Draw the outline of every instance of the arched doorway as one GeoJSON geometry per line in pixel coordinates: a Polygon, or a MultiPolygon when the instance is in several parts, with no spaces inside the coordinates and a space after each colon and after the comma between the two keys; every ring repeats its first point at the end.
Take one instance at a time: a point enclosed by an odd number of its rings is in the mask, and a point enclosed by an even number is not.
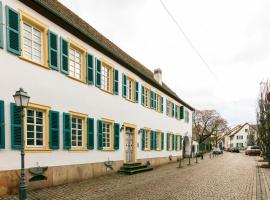
{"type": "Polygon", "coordinates": [[[184,136],[183,145],[183,158],[188,157],[190,154],[191,147],[190,146],[190,140],[188,136],[184,136]]]}

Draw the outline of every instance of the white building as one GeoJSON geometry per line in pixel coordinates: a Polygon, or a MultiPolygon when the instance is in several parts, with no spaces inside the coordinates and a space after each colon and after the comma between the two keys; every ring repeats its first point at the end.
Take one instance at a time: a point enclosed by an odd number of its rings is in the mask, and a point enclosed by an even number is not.
{"type": "Polygon", "coordinates": [[[21,136],[20,111],[14,104],[13,94],[21,87],[31,96],[30,103],[25,112],[26,116],[24,125],[27,177],[29,189],[59,185],[109,173],[108,168],[104,165],[104,161],[112,161],[113,172],[117,171],[126,162],[149,162],[154,166],[169,162],[184,153],[189,154],[192,132],[192,113],[194,109],[178,97],[162,80],[162,73],[159,69],[152,72],[127,54],[68,9],[57,1],[51,0],[0,0],[0,89],[0,192],[0,196],[17,192],[19,179],[21,136]],[[32,182],[28,181],[32,176],[28,169],[38,166],[49,168],[43,173],[47,180],[32,182]],[[182,143],[184,137],[186,142],[182,143]]]}
{"type": "Polygon", "coordinates": [[[254,143],[256,143],[257,137],[257,131],[253,126],[248,123],[244,123],[246,124],[238,125],[233,128],[225,138],[225,144],[227,148],[232,147],[246,148],[247,146],[254,145],[251,140],[253,140],[254,143]],[[253,139],[250,138],[253,137],[253,139]]]}

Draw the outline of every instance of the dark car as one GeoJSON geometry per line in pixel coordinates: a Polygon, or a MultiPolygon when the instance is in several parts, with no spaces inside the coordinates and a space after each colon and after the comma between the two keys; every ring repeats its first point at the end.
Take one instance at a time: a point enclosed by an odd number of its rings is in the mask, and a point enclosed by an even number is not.
{"type": "Polygon", "coordinates": [[[232,147],[230,150],[230,152],[236,153],[240,153],[240,149],[237,147],[232,147]]]}
{"type": "Polygon", "coordinates": [[[253,156],[259,156],[261,152],[259,147],[257,146],[250,146],[246,149],[245,153],[246,155],[253,156]]]}
{"type": "Polygon", "coordinates": [[[213,150],[213,154],[218,155],[223,153],[221,149],[219,148],[214,148],[213,150]]]}

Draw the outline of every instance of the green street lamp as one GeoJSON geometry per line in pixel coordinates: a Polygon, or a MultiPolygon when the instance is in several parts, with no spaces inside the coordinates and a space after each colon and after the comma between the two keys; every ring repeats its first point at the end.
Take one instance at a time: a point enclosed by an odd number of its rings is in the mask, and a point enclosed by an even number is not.
{"type": "Polygon", "coordinates": [[[26,188],[27,188],[25,176],[25,172],[24,163],[25,159],[24,140],[24,107],[25,109],[28,105],[30,97],[21,87],[13,96],[15,101],[16,106],[20,108],[21,110],[21,172],[19,188],[19,199],[21,200],[25,200],[27,199],[27,195],[26,188]]]}

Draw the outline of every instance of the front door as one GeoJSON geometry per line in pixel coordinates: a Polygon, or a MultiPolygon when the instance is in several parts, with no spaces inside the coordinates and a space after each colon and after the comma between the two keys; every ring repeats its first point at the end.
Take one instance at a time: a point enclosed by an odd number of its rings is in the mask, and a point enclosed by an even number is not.
{"type": "Polygon", "coordinates": [[[125,147],[126,151],[126,162],[134,162],[134,155],[133,157],[134,150],[133,137],[134,132],[133,130],[135,129],[129,128],[127,126],[126,131],[126,149],[125,147]]]}

